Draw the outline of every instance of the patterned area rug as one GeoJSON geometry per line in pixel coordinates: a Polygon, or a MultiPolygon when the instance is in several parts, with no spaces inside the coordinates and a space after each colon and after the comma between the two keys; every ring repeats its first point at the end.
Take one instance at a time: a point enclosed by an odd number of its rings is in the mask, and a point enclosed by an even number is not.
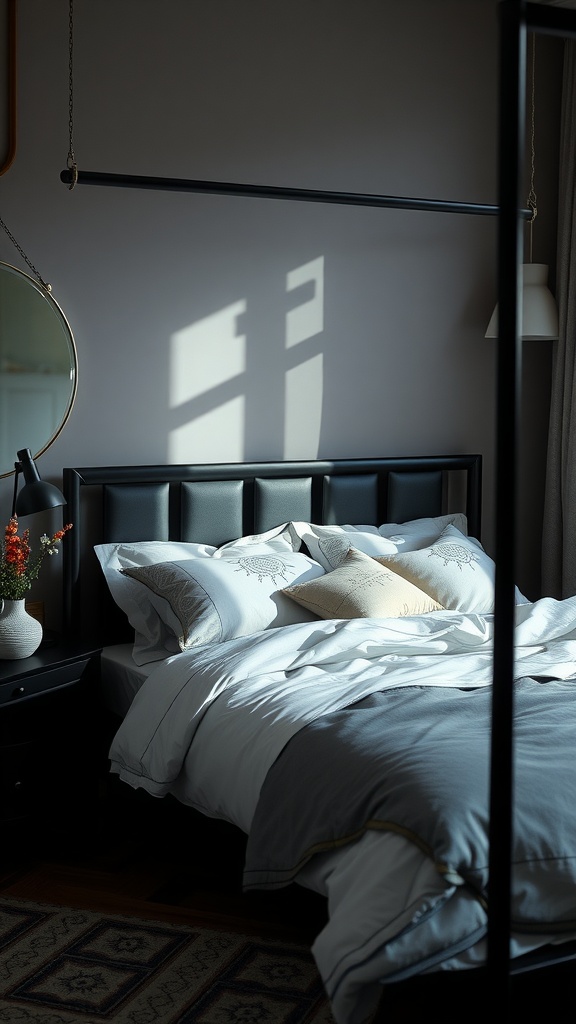
{"type": "Polygon", "coordinates": [[[307,946],[190,926],[170,924],[16,900],[0,899],[0,1023],[5,1024],[196,1024],[334,1024],[311,953],[307,946]]]}

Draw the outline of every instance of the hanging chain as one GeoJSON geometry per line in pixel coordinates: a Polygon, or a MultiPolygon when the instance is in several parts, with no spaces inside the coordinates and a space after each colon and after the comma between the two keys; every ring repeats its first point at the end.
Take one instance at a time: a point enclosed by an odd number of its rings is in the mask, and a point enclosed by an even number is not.
{"type": "Polygon", "coordinates": [[[532,63],[531,86],[531,120],[530,135],[531,157],[531,167],[530,188],[527,200],[527,205],[532,211],[532,216],[529,223],[530,229],[529,240],[529,261],[532,262],[532,227],[537,215],[537,198],[534,185],[535,175],[535,35],[533,32],[532,37],[532,63]]]}
{"type": "Polygon", "coordinates": [[[0,218],[0,226],[5,232],[10,240],[16,248],[28,266],[45,290],[49,293],[51,292],[51,285],[44,281],[35,267],[27,257],[24,251],[10,231],[1,217],[0,218]]]}
{"type": "Polygon", "coordinates": [[[69,110],[69,117],[68,121],[69,133],[69,148],[67,160],[67,166],[72,174],[72,180],[69,186],[69,190],[73,189],[77,182],[78,174],[78,170],[75,157],[73,140],[74,130],[74,105],[73,82],[73,57],[74,33],[73,0],[69,0],[69,110]]]}

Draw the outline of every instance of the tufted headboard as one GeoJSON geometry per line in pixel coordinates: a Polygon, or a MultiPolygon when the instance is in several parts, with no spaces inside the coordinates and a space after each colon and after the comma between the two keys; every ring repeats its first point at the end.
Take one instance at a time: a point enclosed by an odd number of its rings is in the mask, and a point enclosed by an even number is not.
{"type": "Polygon", "coordinates": [[[126,621],[112,601],[92,547],[97,543],[151,540],[182,540],[218,545],[241,536],[263,532],[291,519],[326,524],[381,524],[458,511],[467,513],[469,532],[480,539],[481,505],[481,455],[451,455],[439,456],[191,465],[128,466],[64,468],[63,485],[67,503],[66,518],[75,525],[64,546],[64,629],[79,638],[105,644],[128,639],[126,621]]]}

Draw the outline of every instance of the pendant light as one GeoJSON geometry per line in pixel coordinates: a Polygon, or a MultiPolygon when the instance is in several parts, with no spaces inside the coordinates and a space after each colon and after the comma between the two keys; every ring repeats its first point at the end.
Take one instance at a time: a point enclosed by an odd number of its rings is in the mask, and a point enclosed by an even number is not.
{"type": "MultiPolygon", "coordinates": [[[[535,33],[532,37],[531,115],[531,181],[527,204],[533,213],[529,223],[529,262],[524,264],[521,271],[522,289],[521,330],[522,340],[557,340],[559,331],[557,306],[554,298],[548,287],[548,264],[532,263],[533,224],[537,215],[537,199],[534,186],[535,170],[535,33]]],[[[498,307],[496,306],[485,334],[485,338],[498,338],[498,307]]]]}

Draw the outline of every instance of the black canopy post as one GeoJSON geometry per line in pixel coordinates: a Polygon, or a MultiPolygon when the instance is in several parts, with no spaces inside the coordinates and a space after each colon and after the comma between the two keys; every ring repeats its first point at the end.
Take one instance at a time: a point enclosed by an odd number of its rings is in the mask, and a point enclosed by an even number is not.
{"type": "Polygon", "coordinates": [[[495,609],[490,780],[488,958],[489,977],[495,994],[505,992],[509,987],[512,840],[513,832],[513,699],[516,555],[516,532],[513,524],[510,538],[510,523],[516,524],[517,482],[521,360],[521,288],[522,236],[519,203],[524,148],[526,31],[521,0],[504,0],[499,7],[500,25],[499,217],[498,272],[499,333],[497,344],[497,407],[495,582],[495,609]]]}

